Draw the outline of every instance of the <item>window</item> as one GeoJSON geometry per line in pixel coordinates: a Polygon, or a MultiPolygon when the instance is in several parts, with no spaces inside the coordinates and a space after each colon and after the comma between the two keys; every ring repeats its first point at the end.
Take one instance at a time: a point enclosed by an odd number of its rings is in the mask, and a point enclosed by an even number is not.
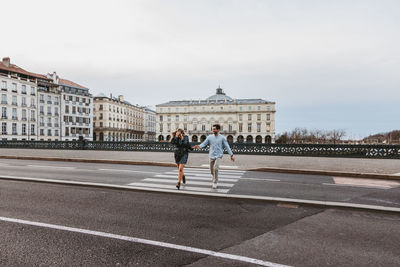
{"type": "Polygon", "coordinates": [[[206,128],[204,124],[202,126],[202,131],[205,131],[205,127],[206,128]]]}
{"type": "Polygon", "coordinates": [[[179,121],[179,115],[176,115],[175,121],[179,121]]]}
{"type": "Polygon", "coordinates": [[[266,131],[269,132],[270,132],[270,123],[267,123],[266,126],[266,131]]]}
{"type": "Polygon", "coordinates": [[[40,103],[44,103],[44,95],[42,94],[39,95],[40,103]]]}
{"type": "Polygon", "coordinates": [[[16,83],[12,83],[12,92],[17,92],[17,84],[16,83]]]}
{"type": "Polygon", "coordinates": [[[57,130],[54,130],[54,136],[59,136],[59,130],[55,129],[57,130]]]}
{"type": "Polygon", "coordinates": [[[261,132],[261,123],[257,123],[257,132],[261,132]]]}
{"type": "Polygon", "coordinates": [[[12,123],[12,133],[13,135],[17,135],[17,123],[12,123]]]}
{"type": "Polygon", "coordinates": [[[47,97],[47,103],[50,104],[52,103],[51,98],[51,97],[49,94],[47,97]]]}
{"type": "Polygon", "coordinates": [[[2,133],[3,135],[7,135],[7,124],[8,123],[4,122],[2,124],[2,133]]]}
{"type": "Polygon", "coordinates": [[[31,124],[31,135],[35,135],[35,125],[33,124],[31,124]]]}
{"type": "Polygon", "coordinates": [[[99,109],[99,110],[103,110],[103,104],[100,104],[99,109]]]}
{"type": "Polygon", "coordinates": [[[163,116],[161,115],[160,115],[160,122],[164,121],[163,120],[163,116]]]}
{"type": "Polygon", "coordinates": [[[51,111],[51,107],[49,105],[47,108],[47,114],[51,116],[52,115],[51,111]]]}
{"type": "Polygon", "coordinates": [[[31,87],[31,95],[35,95],[36,93],[35,94],[36,90],[35,87],[31,87]]]}
{"type": "Polygon", "coordinates": [[[26,107],[27,106],[26,103],[26,97],[22,97],[21,104],[21,106],[26,107]]]}
{"type": "Polygon", "coordinates": [[[58,105],[59,103],[59,98],[60,97],[56,96],[55,97],[54,103],[55,102],[54,104],[58,105]]]}
{"type": "Polygon", "coordinates": [[[44,129],[40,129],[39,134],[40,136],[44,136],[44,129]]]}
{"type": "Polygon", "coordinates": [[[248,132],[251,132],[252,130],[252,124],[250,123],[248,123],[248,132]]]}
{"type": "Polygon", "coordinates": [[[27,134],[26,131],[26,124],[22,124],[22,135],[26,135],[27,134]]]}
{"type": "Polygon", "coordinates": [[[17,110],[18,109],[14,108],[12,110],[12,118],[13,120],[17,120],[17,110]]]}
{"type": "Polygon", "coordinates": [[[233,129],[232,124],[229,124],[228,126],[228,130],[229,132],[233,132],[233,129]]]}
{"type": "Polygon", "coordinates": [[[260,121],[261,119],[261,114],[257,114],[257,120],[260,121]]]}
{"type": "Polygon", "coordinates": [[[31,107],[35,107],[35,99],[33,98],[31,98],[31,104],[30,105],[31,107]]]}
{"type": "Polygon", "coordinates": [[[59,115],[58,108],[59,107],[55,107],[54,110],[54,111],[55,114],[53,115],[58,116],[59,115]]]}
{"type": "Polygon", "coordinates": [[[67,104],[65,107],[65,113],[69,113],[69,106],[67,104]]]}
{"type": "Polygon", "coordinates": [[[239,123],[239,132],[242,132],[243,130],[243,124],[241,123],[239,123]]]}
{"type": "Polygon", "coordinates": [[[239,121],[242,121],[243,117],[242,114],[239,114],[239,121]]]}
{"type": "Polygon", "coordinates": [[[7,90],[7,82],[6,81],[2,81],[1,85],[1,89],[3,90],[7,90]]]}
{"type": "Polygon", "coordinates": [[[16,107],[17,103],[17,96],[12,96],[12,105],[15,105],[16,107]]]}
{"type": "Polygon", "coordinates": [[[21,88],[21,92],[22,94],[26,94],[26,85],[22,85],[21,88]]]}
{"type": "Polygon", "coordinates": [[[1,103],[2,104],[7,104],[7,95],[6,94],[2,94],[1,103]]]}
{"type": "Polygon", "coordinates": [[[240,109],[241,112],[243,109],[243,107],[241,105],[239,109],[240,109]]]}
{"type": "Polygon", "coordinates": [[[27,114],[26,109],[23,109],[22,112],[22,120],[26,121],[27,119],[27,114]]]}
{"type": "Polygon", "coordinates": [[[7,119],[7,108],[6,107],[2,107],[2,119],[7,119]]]}
{"type": "Polygon", "coordinates": [[[270,119],[270,114],[267,114],[267,121],[271,120],[270,119]]]}
{"type": "Polygon", "coordinates": [[[36,118],[35,114],[35,111],[33,110],[31,110],[31,121],[35,121],[35,116],[36,118]]]}
{"type": "Polygon", "coordinates": [[[251,121],[252,119],[252,114],[248,114],[248,120],[251,121]]]}
{"type": "Polygon", "coordinates": [[[44,106],[40,106],[40,115],[44,115],[44,106]]]}
{"type": "Polygon", "coordinates": [[[257,106],[257,110],[261,110],[261,106],[257,106]]]}
{"type": "Polygon", "coordinates": [[[253,109],[252,108],[251,106],[248,106],[248,109],[249,111],[253,109]]]}
{"type": "Polygon", "coordinates": [[[49,129],[48,130],[47,136],[52,136],[52,131],[53,130],[49,129]]]}

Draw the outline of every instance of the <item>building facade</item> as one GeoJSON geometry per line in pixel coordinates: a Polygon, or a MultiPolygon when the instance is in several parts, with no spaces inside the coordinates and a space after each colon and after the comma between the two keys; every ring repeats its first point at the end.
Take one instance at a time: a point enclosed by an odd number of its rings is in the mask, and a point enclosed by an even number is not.
{"type": "Polygon", "coordinates": [[[59,79],[55,73],[44,75],[29,72],[11,63],[9,58],[3,58],[0,64],[1,100],[1,109],[2,113],[0,134],[2,140],[44,140],[48,141],[71,140],[77,140],[79,136],[91,140],[92,134],[92,102],[88,89],[67,80],[59,79]],[[64,95],[75,95],[74,93],[68,94],[68,88],[74,88],[77,92],[78,98],[74,98],[77,102],[75,103],[78,114],[73,120],[78,122],[78,124],[75,136],[63,136],[63,131],[66,125],[62,125],[62,118],[64,118],[65,105],[62,101],[64,95]],[[78,113],[81,111],[82,115],[78,113]]]}
{"type": "Polygon", "coordinates": [[[122,95],[113,98],[111,94],[108,98],[103,94],[94,97],[94,129],[93,140],[98,141],[144,141],[144,109],[136,105],[133,105],[127,101],[125,101],[122,95]]]}
{"type": "Polygon", "coordinates": [[[162,104],[156,105],[157,121],[157,137],[158,141],[162,141],[169,140],[171,132],[178,128],[184,129],[188,135],[191,142],[200,142],[206,139],[207,135],[212,134],[212,125],[217,123],[221,125],[221,134],[227,137],[228,142],[251,143],[274,143],[275,139],[275,102],[267,101],[260,99],[233,99],[225,94],[221,88],[217,88],[216,93],[204,100],[186,100],[172,101],[162,104]]]}
{"type": "Polygon", "coordinates": [[[146,107],[145,109],[144,107],[144,141],[156,141],[156,113],[155,111],[151,109],[146,107]]]}

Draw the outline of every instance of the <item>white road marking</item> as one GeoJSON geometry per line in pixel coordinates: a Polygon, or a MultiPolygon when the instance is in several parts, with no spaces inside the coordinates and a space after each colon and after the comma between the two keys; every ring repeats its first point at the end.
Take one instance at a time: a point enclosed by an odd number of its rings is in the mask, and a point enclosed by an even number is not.
{"type": "MultiPolygon", "coordinates": [[[[235,169],[239,168],[237,167],[239,166],[225,165],[220,165],[220,168],[235,169]]],[[[201,166],[205,167],[209,167],[211,165],[207,164],[202,164],[201,166]]]]}
{"type": "Polygon", "coordinates": [[[392,187],[388,186],[381,186],[370,184],[372,185],[363,184],[365,185],[355,184],[336,184],[326,183],[322,183],[323,185],[336,186],[344,186],[351,187],[368,188],[381,189],[386,190],[384,189],[389,189],[392,187]]]}
{"type": "MultiPolygon", "coordinates": [[[[212,189],[211,186],[211,182],[207,188],[205,187],[196,187],[181,185],[181,189],[184,190],[204,192],[221,193],[226,193],[230,190],[228,189],[222,189],[220,188],[216,189],[212,189]]],[[[161,189],[176,189],[175,185],[158,184],[148,183],[137,182],[128,184],[129,186],[149,188],[147,187],[149,187],[161,189]]]]}
{"type": "MultiPolygon", "coordinates": [[[[184,169],[185,174],[186,173],[201,174],[209,174],[211,173],[210,170],[200,171],[196,170],[192,170],[184,169]]],[[[222,174],[231,175],[242,176],[243,174],[244,173],[228,172],[230,171],[219,170],[219,173],[222,174]]],[[[170,170],[170,172],[178,172],[178,170],[170,170]]]]}
{"type": "MultiPolygon", "coordinates": [[[[177,182],[177,180],[176,179],[172,180],[168,179],[147,178],[141,181],[146,182],[156,182],[167,183],[171,183],[176,184],[177,182]]],[[[188,179],[187,183],[191,185],[200,185],[211,186],[212,183],[211,180],[208,182],[195,181],[191,180],[189,181],[188,179]]],[[[234,185],[235,184],[223,183],[218,182],[218,186],[233,187],[234,185]]]]}
{"type": "Polygon", "coordinates": [[[282,181],[278,179],[262,178],[253,178],[243,177],[239,179],[242,180],[248,180],[263,181],[268,181],[275,182],[282,181]]]}
{"type": "MultiPolygon", "coordinates": [[[[200,174],[196,174],[192,173],[184,172],[186,176],[199,177],[212,177],[210,173],[206,174],[208,173],[200,174]]],[[[229,178],[240,178],[241,176],[242,175],[236,176],[238,175],[226,175],[219,173],[218,177],[229,178]]],[[[178,175],[178,172],[165,172],[165,174],[174,175],[178,175]]]]}
{"type": "Polygon", "coordinates": [[[11,164],[1,163],[0,162],[0,166],[9,166],[11,164]]]}
{"type": "Polygon", "coordinates": [[[156,174],[161,172],[154,172],[138,171],[133,170],[119,169],[99,169],[97,170],[104,171],[109,171],[116,172],[114,171],[121,172],[126,172],[141,173],[145,173],[156,174]]]}
{"type": "MultiPolygon", "coordinates": [[[[188,181],[195,180],[199,180],[212,181],[212,177],[211,176],[207,177],[198,177],[186,176],[186,177],[188,181]]],[[[170,178],[171,178],[177,181],[177,175],[167,175],[159,174],[161,175],[156,175],[153,177],[170,178]]],[[[240,179],[238,178],[221,178],[217,180],[219,181],[232,182],[236,182],[240,179]]]]}
{"type": "Polygon", "coordinates": [[[277,267],[288,267],[287,265],[283,265],[275,263],[247,257],[231,254],[218,252],[209,250],[186,246],[170,243],[151,240],[109,233],[85,229],[52,224],[31,221],[4,217],[0,217],[0,221],[14,223],[58,230],[70,232],[79,233],[96,236],[126,241],[136,243],[179,250],[184,251],[206,255],[216,257],[233,260],[264,266],[277,267]]]}
{"type": "Polygon", "coordinates": [[[400,173],[396,173],[393,175],[400,176],[400,173]]]}
{"type": "Polygon", "coordinates": [[[42,165],[26,165],[29,167],[47,168],[51,168],[64,169],[76,169],[76,167],[68,167],[54,166],[48,165],[50,166],[42,165]]]}

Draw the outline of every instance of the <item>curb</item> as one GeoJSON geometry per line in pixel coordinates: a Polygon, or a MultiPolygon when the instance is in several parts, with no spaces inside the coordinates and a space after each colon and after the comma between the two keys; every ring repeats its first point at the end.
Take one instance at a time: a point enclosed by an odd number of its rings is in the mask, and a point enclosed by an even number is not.
{"type": "MultiPolygon", "coordinates": [[[[400,180],[400,176],[388,174],[364,173],[346,172],[334,171],[312,170],[298,169],[276,168],[264,167],[266,168],[262,168],[234,169],[236,170],[266,172],[297,174],[319,175],[328,176],[337,176],[341,177],[362,178],[378,179],[393,180],[400,180]]],[[[26,156],[4,156],[0,155],[0,159],[7,159],[30,160],[57,161],[68,162],[94,163],[111,164],[136,165],[153,166],[172,167],[176,167],[176,164],[168,162],[137,161],[121,160],[93,159],[75,158],[42,157],[26,156]]],[[[200,166],[186,166],[189,168],[207,168],[200,166]]]]}
{"type": "Polygon", "coordinates": [[[283,203],[286,204],[305,205],[326,208],[332,208],[356,210],[367,211],[374,211],[394,213],[396,214],[400,213],[400,208],[394,207],[389,207],[372,205],[352,203],[328,201],[324,201],[301,199],[297,199],[273,197],[242,195],[231,194],[209,193],[189,191],[164,189],[147,188],[119,185],[72,181],[37,178],[16,177],[6,176],[0,176],[1,180],[29,182],[64,185],[69,186],[79,186],[117,190],[121,190],[145,192],[153,192],[169,194],[180,194],[192,196],[207,197],[213,197],[223,199],[238,199],[260,201],[275,203],[278,205],[283,203]]]}

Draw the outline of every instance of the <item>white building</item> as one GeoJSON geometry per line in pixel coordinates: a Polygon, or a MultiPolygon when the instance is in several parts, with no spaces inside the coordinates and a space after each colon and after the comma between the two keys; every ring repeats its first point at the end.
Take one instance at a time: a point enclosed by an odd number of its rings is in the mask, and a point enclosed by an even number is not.
{"type": "Polygon", "coordinates": [[[225,94],[221,88],[217,88],[216,93],[204,100],[184,100],[172,101],[162,104],[156,105],[157,119],[157,133],[159,141],[169,140],[170,135],[172,131],[178,128],[184,129],[189,136],[189,140],[193,142],[199,142],[205,140],[206,136],[212,133],[211,129],[213,124],[221,124],[221,133],[227,137],[228,142],[267,143],[274,143],[275,137],[275,103],[261,99],[233,99],[225,94]]]}
{"type": "Polygon", "coordinates": [[[0,64],[1,100],[1,139],[6,140],[50,140],[54,141],[65,140],[76,140],[81,136],[86,139],[91,140],[92,136],[92,98],[89,93],[88,89],[70,81],[63,79],[59,79],[55,73],[44,75],[29,72],[11,63],[9,58],[3,58],[0,64]],[[68,122],[61,125],[61,121],[67,117],[68,122]],[[67,110],[69,114],[63,114],[67,110]]]}
{"type": "Polygon", "coordinates": [[[65,79],[59,78],[55,72],[51,74],[46,75],[53,80],[53,82],[59,85],[59,90],[61,94],[60,98],[61,100],[60,107],[62,116],[61,117],[61,140],[66,141],[75,141],[81,139],[92,141],[93,139],[93,98],[89,91],[89,89],[71,81],[65,79]]]}
{"type": "Polygon", "coordinates": [[[1,99],[1,140],[37,140],[37,114],[36,110],[37,104],[37,89],[39,85],[42,86],[48,83],[45,76],[29,72],[11,63],[9,58],[3,58],[0,64],[1,99]]]}
{"type": "Polygon", "coordinates": [[[146,107],[144,109],[144,141],[156,141],[156,112],[153,110],[146,107]]]}

